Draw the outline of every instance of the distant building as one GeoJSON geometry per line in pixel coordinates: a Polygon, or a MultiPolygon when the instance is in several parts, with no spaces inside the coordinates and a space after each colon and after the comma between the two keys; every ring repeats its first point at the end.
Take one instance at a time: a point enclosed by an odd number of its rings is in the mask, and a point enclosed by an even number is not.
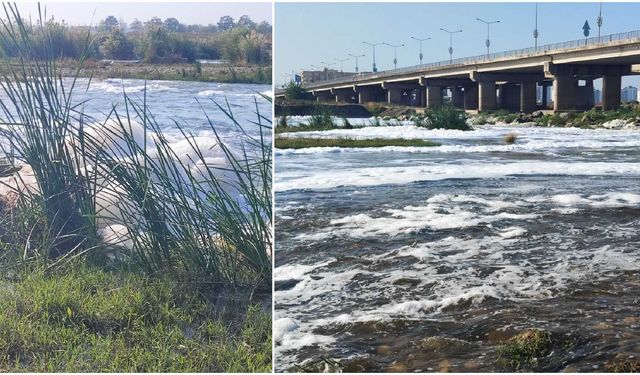
{"type": "Polygon", "coordinates": [[[332,69],[325,69],[321,71],[302,71],[300,75],[301,77],[301,81],[303,86],[310,83],[321,81],[328,80],[355,75],[357,73],[349,72],[342,72],[332,69]]]}
{"type": "Polygon", "coordinates": [[[595,89],[594,92],[594,103],[597,105],[601,104],[602,100],[602,93],[600,89],[595,89]]]}
{"type": "Polygon", "coordinates": [[[633,86],[628,86],[624,88],[623,88],[621,92],[621,102],[624,103],[633,102],[637,100],[638,98],[638,88],[637,88],[633,86]]]}

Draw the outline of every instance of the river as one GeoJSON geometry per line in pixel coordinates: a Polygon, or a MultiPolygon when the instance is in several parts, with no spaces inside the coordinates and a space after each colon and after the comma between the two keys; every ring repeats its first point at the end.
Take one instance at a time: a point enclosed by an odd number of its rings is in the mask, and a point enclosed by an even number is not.
{"type": "Polygon", "coordinates": [[[602,371],[605,362],[617,356],[634,356],[639,350],[640,329],[638,307],[640,256],[640,129],[618,130],[479,125],[474,131],[428,130],[405,125],[291,134],[290,136],[371,138],[388,137],[429,139],[443,144],[433,148],[387,147],[372,149],[315,148],[296,150],[276,150],[276,245],[274,338],[276,342],[276,371],[284,371],[309,359],[331,358],[358,362],[362,371],[499,371],[497,348],[510,337],[528,328],[544,329],[570,343],[565,350],[555,351],[538,369],[550,371],[602,371]],[[515,144],[505,144],[501,138],[508,133],[518,134],[515,144]]]}

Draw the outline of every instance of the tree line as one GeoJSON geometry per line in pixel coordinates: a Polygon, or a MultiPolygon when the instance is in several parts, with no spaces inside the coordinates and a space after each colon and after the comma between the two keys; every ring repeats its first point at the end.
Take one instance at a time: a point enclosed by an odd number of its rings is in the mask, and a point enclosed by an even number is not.
{"type": "MultiPolygon", "coordinates": [[[[27,24],[27,29],[30,34],[30,49],[38,58],[50,53],[57,57],[77,59],[85,52],[89,58],[96,59],[139,60],[152,63],[192,62],[199,59],[223,59],[232,63],[249,64],[271,64],[271,25],[265,21],[257,23],[245,15],[236,20],[229,16],[222,16],[217,24],[203,25],[184,25],[174,18],[161,19],[154,17],[145,22],[134,20],[130,25],[110,15],[94,27],[80,26],[71,26],[62,21],[56,21],[53,17],[43,22],[37,21],[32,25],[25,20],[20,21],[27,24]],[[88,44],[87,36],[90,32],[91,37],[88,44]]],[[[0,48],[5,57],[16,57],[18,47],[13,40],[5,37],[4,33],[0,33],[0,48]]]]}

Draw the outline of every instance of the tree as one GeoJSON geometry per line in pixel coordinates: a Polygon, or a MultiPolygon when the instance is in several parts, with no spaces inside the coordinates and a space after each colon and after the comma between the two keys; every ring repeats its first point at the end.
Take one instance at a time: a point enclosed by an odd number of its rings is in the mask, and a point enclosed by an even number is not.
{"type": "Polygon", "coordinates": [[[142,32],[144,29],[144,27],[141,21],[136,18],[136,19],[133,20],[130,25],[130,30],[133,32],[142,32]]]}
{"type": "Polygon", "coordinates": [[[105,57],[113,59],[131,59],[134,55],[133,46],[131,42],[127,39],[125,35],[120,29],[116,28],[111,33],[109,36],[100,47],[101,52],[105,57]]]}
{"type": "Polygon", "coordinates": [[[227,31],[232,29],[236,26],[235,25],[234,19],[230,16],[225,16],[221,17],[217,24],[217,27],[218,31],[227,31]]]}
{"type": "Polygon", "coordinates": [[[108,16],[102,23],[102,29],[107,32],[111,32],[115,29],[119,27],[119,23],[117,19],[113,16],[108,16]]]}
{"type": "Polygon", "coordinates": [[[164,27],[164,24],[161,19],[157,17],[153,17],[145,23],[145,29],[148,31],[152,30],[156,30],[164,27]]]}
{"type": "Polygon", "coordinates": [[[256,23],[253,21],[251,19],[248,15],[242,15],[239,19],[237,23],[237,26],[245,27],[249,29],[255,29],[256,27],[256,23]]]}
{"type": "Polygon", "coordinates": [[[168,30],[166,31],[175,32],[182,32],[185,30],[185,26],[180,23],[176,18],[171,17],[164,20],[164,27],[168,30]]]}
{"type": "Polygon", "coordinates": [[[265,35],[271,35],[272,33],[272,26],[266,21],[262,21],[257,25],[256,30],[258,32],[265,35]]]}

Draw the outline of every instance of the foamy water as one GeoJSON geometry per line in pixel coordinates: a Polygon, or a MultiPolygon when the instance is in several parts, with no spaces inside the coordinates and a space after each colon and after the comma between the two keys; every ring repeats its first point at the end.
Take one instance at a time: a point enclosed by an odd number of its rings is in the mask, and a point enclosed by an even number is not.
{"type": "MultiPolygon", "coordinates": [[[[212,173],[232,195],[236,193],[231,187],[236,179],[211,127],[215,128],[223,141],[235,154],[242,155],[241,142],[245,142],[247,154],[251,157],[259,154],[247,142],[249,137],[259,138],[259,127],[253,124],[258,121],[256,105],[262,116],[270,119],[272,110],[269,102],[259,95],[270,92],[270,85],[233,84],[173,81],[147,81],[132,79],[117,79],[97,80],[79,79],[74,92],[74,101],[83,102],[82,111],[90,118],[84,129],[110,150],[113,156],[124,162],[134,157],[122,151],[128,149],[124,136],[112,136],[121,132],[120,126],[113,120],[106,120],[106,116],[114,106],[125,123],[127,109],[124,97],[125,93],[140,106],[146,100],[148,116],[153,116],[170,146],[182,164],[175,169],[180,173],[177,183],[190,184],[187,174],[203,179],[209,175],[193,147],[194,143],[200,149],[201,155],[208,165],[213,166],[212,173]],[[215,101],[231,112],[243,129],[239,129],[229,117],[216,106],[215,101]],[[186,140],[179,127],[191,138],[186,140]]],[[[100,218],[98,225],[105,239],[113,242],[122,237],[122,219],[119,205],[124,204],[119,198],[122,187],[113,182],[98,177],[96,197],[100,218]]],[[[126,130],[142,149],[146,144],[150,158],[156,158],[155,143],[158,137],[149,126],[146,132],[142,124],[143,120],[137,116],[133,108],[129,106],[132,121],[126,130]]],[[[28,167],[23,169],[26,185],[36,185],[28,167]]],[[[14,178],[2,179],[11,186],[17,183],[14,178]]],[[[88,165],[93,170],[99,167],[88,165]]],[[[266,134],[267,143],[271,135],[266,134]]],[[[0,93],[0,100],[6,100],[0,93]]],[[[4,146],[7,140],[0,140],[4,146]]],[[[0,193],[8,188],[4,186],[0,193]]],[[[67,80],[67,88],[71,81],[67,80]]]]}
{"type": "MultiPolygon", "coordinates": [[[[615,340],[616,335],[640,334],[637,329],[622,323],[632,300],[617,300],[605,318],[601,316],[601,290],[637,290],[624,278],[640,270],[640,236],[635,229],[640,223],[640,130],[598,130],[497,126],[483,126],[472,132],[421,129],[411,126],[296,133],[289,136],[369,138],[419,138],[439,141],[443,146],[427,148],[331,149],[277,150],[276,169],[276,306],[275,327],[277,370],[288,370],[293,364],[320,357],[342,359],[364,358],[368,371],[382,371],[399,362],[409,371],[437,369],[443,358],[462,371],[473,360],[481,370],[495,371],[495,344],[489,337],[534,326],[584,338],[590,345],[580,350],[609,345],[611,356],[632,348],[615,340]],[[436,354],[419,360],[421,340],[436,336],[463,341],[467,350],[436,354]],[[592,337],[589,328],[602,320],[611,328],[592,337]],[[519,135],[515,144],[503,144],[502,137],[509,132],[519,135]],[[391,348],[391,355],[377,349],[382,346],[391,348]],[[579,311],[567,315],[562,307],[579,311]]],[[[593,369],[589,358],[572,362],[579,369],[593,369]]]]}

